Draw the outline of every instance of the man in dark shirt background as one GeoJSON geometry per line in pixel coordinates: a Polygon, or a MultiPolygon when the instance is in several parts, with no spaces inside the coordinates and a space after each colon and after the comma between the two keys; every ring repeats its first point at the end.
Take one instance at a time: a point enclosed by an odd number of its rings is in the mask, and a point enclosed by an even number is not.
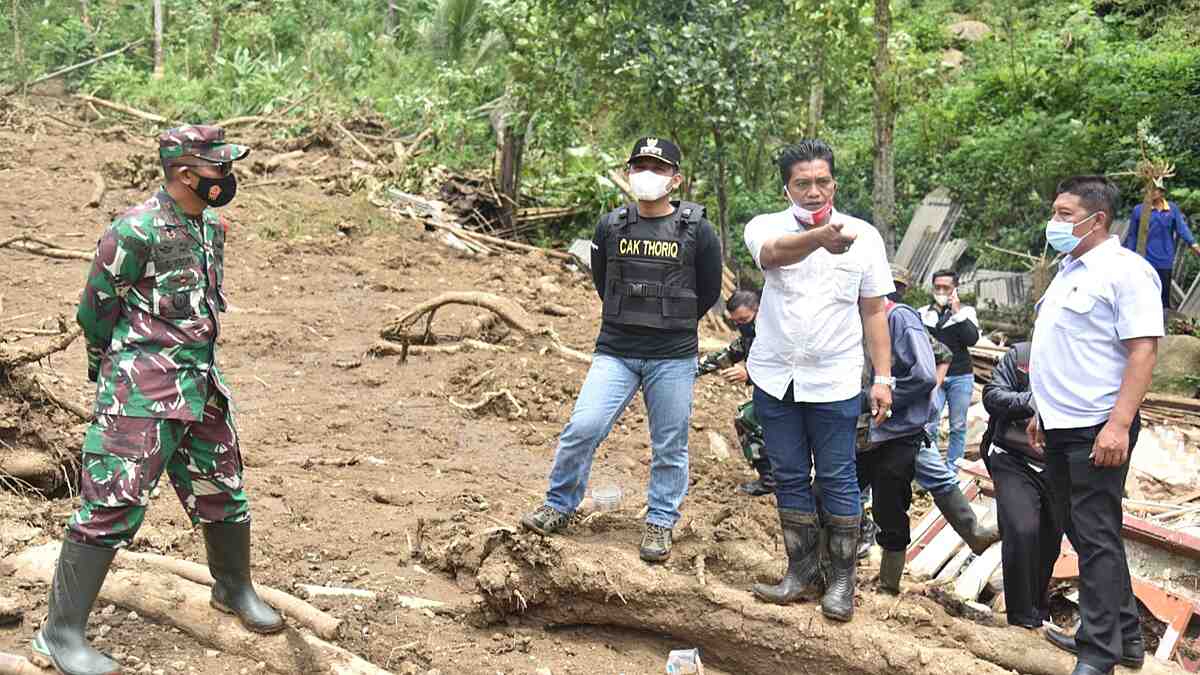
{"type": "Polygon", "coordinates": [[[687,444],[698,352],[697,322],[719,298],[722,274],[720,242],[701,205],[670,201],[670,193],[681,185],[680,150],[668,140],[649,137],[637,140],[628,162],[629,181],[638,203],[613,210],[599,221],[593,241],[591,255],[593,278],[603,304],[602,323],[593,360],[569,422],[560,435],[544,504],[521,520],[524,527],[547,536],[565,527],[584,497],[595,451],[640,388],[644,394],[652,447],[645,530],[639,551],[647,562],[661,562],[671,555],[672,533],[689,481],[687,444]]]}
{"type": "Polygon", "coordinates": [[[949,404],[950,430],[946,456],[947,463],[951,470],[957,472],[956,460],[962,457],[965,451],[967,412],[970,405],[974,384],[973,368],[968,348],[979,340],[979,324],[974,307],[962,305],[958,296],[958,273],[952,270],[939,270],[932,275],[934,303],[921,308],[920,313],[926,329],[940,342],[950,349],[953,356],[948,372],[940,387],[935,389],[931,419],[927,431],[936,444],[941,413],[945,405],[949,404]]]}

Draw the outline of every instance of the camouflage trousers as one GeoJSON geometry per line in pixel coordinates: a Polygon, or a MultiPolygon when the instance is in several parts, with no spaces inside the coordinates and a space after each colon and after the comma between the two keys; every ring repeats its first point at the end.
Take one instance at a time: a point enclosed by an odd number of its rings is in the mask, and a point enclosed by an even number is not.
{"type": "Polygon", "coordinates": [[[93,421],[85,436],[80,491],[83,502],[67,524],[67,537],[77,542],[98,546],[116,548],[127,546],[141,525],[151,496],[165,468],[174,488],[193,524],[219,522],[244,522],[249,520],[249,507],[243,484],[243,468],[235,425],[228,401],[217,391],[205,404],[202,420],[198,422],[101,414],[93,421]]]}

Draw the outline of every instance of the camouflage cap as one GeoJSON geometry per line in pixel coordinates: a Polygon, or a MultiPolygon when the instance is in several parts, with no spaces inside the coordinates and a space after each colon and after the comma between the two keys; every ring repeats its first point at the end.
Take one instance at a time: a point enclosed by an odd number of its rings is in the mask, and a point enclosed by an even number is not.
{"type": "Polygon", "coordinates": [[[187,125],[166,130],[159,137],[159,150],[160,158],[166,160],[192,156],[218,163],[237,161],[246,157],[251,152],[247,146],[226,143],[224,129],[218,126],[204,125],[187,125]]]}
{"type": "Polygon", "coordinates": [[[890,266],[892,277],[894,282],[906,286],[911,286],[911,273],[904,267],[893,263],[890,266]]]}

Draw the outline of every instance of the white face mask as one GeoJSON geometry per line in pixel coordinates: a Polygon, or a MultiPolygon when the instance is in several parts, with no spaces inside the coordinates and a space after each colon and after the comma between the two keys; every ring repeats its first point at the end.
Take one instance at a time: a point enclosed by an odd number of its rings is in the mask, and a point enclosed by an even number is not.
{"type": "Polygon", "coordinates": [[[641,201],[654,201],[666,196],[669,192],[673,176],[664,176],[648,170],[642,170],[630,174],[630,187],[635,197],[641,201]]]}
{"type": "Polygon", "coordinates": [[[943,307],[949,303],[950,299],[950,294],[939,293],[932,296],[936,304],[943,307]]]}

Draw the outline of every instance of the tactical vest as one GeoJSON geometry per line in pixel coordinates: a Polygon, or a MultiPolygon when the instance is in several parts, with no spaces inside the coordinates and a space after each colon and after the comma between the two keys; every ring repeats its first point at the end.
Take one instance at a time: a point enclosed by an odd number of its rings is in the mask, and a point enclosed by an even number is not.
{"type": "Polygon", "coordinates": [[[652,223],[640,218],[635,205],[625,205],[611,212],[604,218],[607,263],[603,305],[603,319],[609,322],[670,330],[695,330],[699,316],[696,288],[696,247],[697,233],[705,212],[702,206],[688,202],[678,202],[673,217],[652,223]]]}

